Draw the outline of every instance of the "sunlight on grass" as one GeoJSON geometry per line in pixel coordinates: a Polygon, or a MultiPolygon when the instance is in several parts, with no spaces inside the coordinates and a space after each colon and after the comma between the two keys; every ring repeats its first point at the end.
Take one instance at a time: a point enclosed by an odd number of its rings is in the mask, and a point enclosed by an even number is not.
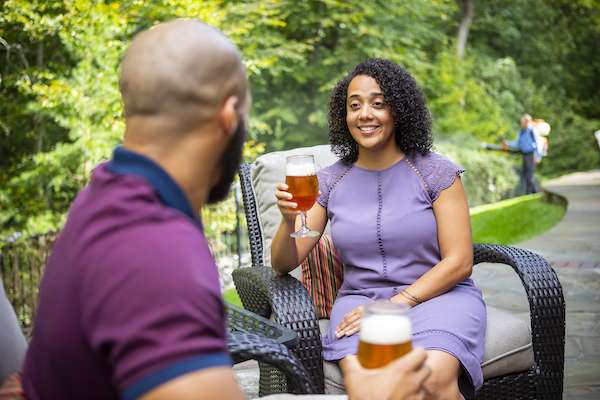
{"type": "Polygon", "coordinates": [[[243,306],[239,297],[238,293],[237,293],[235,288],[230,288],[223,293],[224,300],[229,303],[236,305],[240,307],[244,307],[243,306]]]}
{"type": "Polygon", "coordinates": [[[473,242],[478,243],[513,244],[524,241],[540,234],[556,225],[563,217],[566,210],[561,205],[545,202],[543,193],[537,193],[477,207],[471,208],[471,221],[473,233],[473,242]]]}

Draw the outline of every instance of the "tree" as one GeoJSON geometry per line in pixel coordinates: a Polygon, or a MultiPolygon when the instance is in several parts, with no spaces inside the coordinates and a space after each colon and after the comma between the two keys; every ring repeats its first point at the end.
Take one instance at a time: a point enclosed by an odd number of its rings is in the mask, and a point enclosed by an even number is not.
{"type": "Polygon", "coordinates": [[[462,16],[458,31],[457,44],[457,55],[459,59],[463,59],[464,57],[467,40],[470,26],[473,19],[474,9],[474,0],[457,0],[460,7],[462,16]]]}
{"type": "Polygon", "coordinates": [[[120,139],[124,128],[117,76],[119,61],[134,33],[174,17],[194,17],[220,28],[240,47],[249,72],[253,98],[249,140],[245,155],[251,159],[261,152],[327,142],[327,101],[332,87],[355,64],[369,57],[384,57],[404,65],[413,75],[425,92],[433,115],[435,136],[442,139],[463,138],[466,142],[491,141],[514,134],[517,116],[525,110],[547,119],[553,126],[550,157],[542,165],[542,171],[549,174],[598,166],[598,155],[589,129],[599,124],[600,59],[594,49],[600,38],[599,0],[478,0],[475,16],[474,0],[377,0],[369,2],[357,0],[294,1],[290,0],[160,0],[149,2],[134,0],[6,0],[0,4],[0,93],[5,100],[0,105],[0,232],[38,232],[59,227],[72,197],[85,184],[94,165],[107,158],[120,139]],[[571,151],[570,146],[583,146],[580,164],[571,151]]]}

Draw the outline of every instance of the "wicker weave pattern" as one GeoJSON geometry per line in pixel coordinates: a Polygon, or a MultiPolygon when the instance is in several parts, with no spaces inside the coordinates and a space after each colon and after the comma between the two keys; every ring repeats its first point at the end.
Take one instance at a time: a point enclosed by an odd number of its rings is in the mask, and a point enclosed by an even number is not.
{"type": "MultiPolygon", "coordinates": [[[[253,267],[235,270],[233,276],[235,285],[242,300],[244,307],[252,311],[270,309],[274,320],[285,327],[295,331],[299,338],[298,344],[291,349],[308,371],[320,393],[324,391],[324,385],[321,338],[316,313],[308,293],[299,281],[289,275],[276,276],[269,267],[253,267]],[[261,304],[266,298],[269,305],[261,304]]],[[[274,382],[277,373],[261,365],[261,388],[263,384],[263,372],[269,376],[264,378],[274,382]]],[[[278,393],[274,387],[272,390],[265,388],[264,394],[278,393]]],[[[281,389],[285,386],[283,382],[277,382],[277,386],[281,389]]]]}
{"type": "Polygon", "coordinates": [[[243,201],[248,230],[252,262],[252,266],[263,266],[264,264],[262,235],[254,192],[251,177],[251,165],[247,163],[242,163],[239,170],[240,185],[242,192],[243,201]]]}
{"type": "Polygon", "coordinates": [[[260,396],[279,390],[277,392],[288,391],[295,393],[317,393],[318,389],[313,382],[312,378],[302,363],[287,349],[296,345],[298,341],[298,337],[295,332],[260,316],[230,304],[226,304],[226,311],[230,332],[228,339],[229,349],[236,363],[252,359],[258,360],[261,371],[261,381],[259,391],[260,396]]]}
{"type": "MultiPolygon", "coordinates": [[[[558,399],[562,398],[564,360],[565,308],[561,285],[554,271],[542,257],[526,250],[505,246],[476,244],[474,248],[474,264],[485,262],[509,264],[520,278],[526,290],[531,312],[531,327],[534,355],[534,364],[530,371],[493,378],[485,381],[475,399],[558,399]]],[[[262,239],[250,173],[250,166],[245,163],[240,170],[244,203],[249,229],[249,237],[254,266],[234,271],[234,281],[245,307],[266,317],[273,315],[276,321],[298,333],[300,343],[293,349],[312,377],[319,392],[323,393],[323,376],[320,337],[317,320],[308,293],[298,281],[290,276],[276,277],[269,267],[264,267],[262,239]]],[[[261,369],[261,385],[273,385],[264,392],[287,391],[286,387],[282,374],[269,370],[261,369]]]]}
{"type": "MultiPolygon", "coordinates": [[[[531,318],[531,328],[534,357],[534,364],[529,373],[533,379],[534,396],[512,397],[519,398],[558,399],[562,398],[564,361],[565,319],[565,306],[562,288],[556,274],[547,261],[538,255],[527,250],[506,246],[475,244],[474,249],[474,263],[489,262],[510,265],[518,275],[525,289],[529,302],[531,318]]],[[[480,392],[482,398],[498,398],[494,391],[492,397],[483,396],[487,391],[487,380],[480,392]]],[[[489,381],[490,386],[496,385],[496,380],[505,379],[501,377],[489,381]]],[[[510,377],[505,377],[506,383],[510,382],[510,377]]]]}
{"type": "Polygon", "coordinates": [[[274,340],[269,339],[259,335],[233,331],[228,338],[228,346],[233,358],[236,363],[252,359],[260,361],[276,367],[284,373],[287,379],[289,391],[293,393],[316,393],[316,389],[305,368],[290,352],[285,346],[274,340]]]}

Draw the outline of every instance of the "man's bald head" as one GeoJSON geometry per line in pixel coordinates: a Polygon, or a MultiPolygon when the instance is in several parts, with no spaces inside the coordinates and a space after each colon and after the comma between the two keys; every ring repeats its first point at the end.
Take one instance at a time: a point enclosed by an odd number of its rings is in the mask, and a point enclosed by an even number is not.
{"type": "Polygon", "coordinates": [[[238,49],[219,30],[195,20],[184,20],[180,19],[158,25],[137,35],[126,53],[121,65],[120,86],[124,104],[126,118],[139,117],[156,117],[170,119],[175,122],[176,131],[185,132],[213,117],[227,97],[238,96],[240,109],[247,106],[247,82],[245,69],[238,49]]]}

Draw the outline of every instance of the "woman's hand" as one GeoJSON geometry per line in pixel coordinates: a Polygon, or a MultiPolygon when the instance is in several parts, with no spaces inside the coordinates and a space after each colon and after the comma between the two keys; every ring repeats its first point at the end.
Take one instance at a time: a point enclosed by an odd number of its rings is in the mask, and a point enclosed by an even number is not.
{"type": "Polygon", "coordinates": [[[297,206],[297,202],[293,202],[290,200],[294,197],[292,195],[288,190],[289,188],[287,184],[283,183],[280,183],[276,185],[275,197],[277,198],[277,205],[284,219],[287,223],[294,224],[299,211],[296,210],[297,206]]]}
{"type": "Polygon", "coordinates": [[[336,329],[336,337],[339,338],[343,336],[350,336],[358,332],[360,328],[360,321],[362,317],[363,313],[364,306],[361,305],[345,315],[343,319],[340,323],[336,329]]]}

